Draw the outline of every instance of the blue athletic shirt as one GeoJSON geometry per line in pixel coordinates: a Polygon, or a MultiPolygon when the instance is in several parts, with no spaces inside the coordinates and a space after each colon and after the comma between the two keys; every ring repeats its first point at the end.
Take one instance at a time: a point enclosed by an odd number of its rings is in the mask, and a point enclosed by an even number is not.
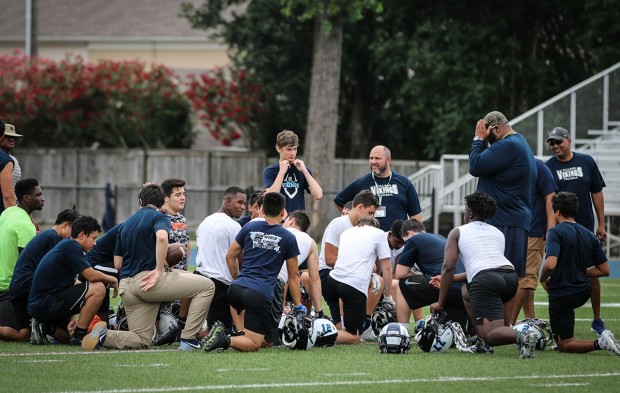
{"type": "Polygon", "coordinates": [[[574,193],[578,196],[579,207],[574,220],[579,223],[591,231],[595,231],[594,224],[594,214],[593,214],[591,193],[600,192],[606,185],[596,163],[592,157],[581,153],[573,152],[573,158],[567,162],[561,162],[555,157],[550,158],[546,163],[550,170],[560,191],[565,191],[574,193]]]}
{"type": "Polygon", "coordinates": [[[406,220],[410,217],[420,213],[421,209],[417,193],[411,181],[406,177],[396,172],[392,171],[391,177],[381,178],[375,176],[374,180],[371,172],[355,180],[336,195],[334,202],[341,207],[348,202],[353,200],[356,195],[361,191],[366,189],[370,190],[380,200],[380,205],[386,207],[386,217],[376,217],[380,224],[380,228],[386,232],[389,231],[393,222],[400,219],[406,220]]]}
{"type": "MultiPolygon", "coordinates": [[[[280,191],[286,198],[286,211],[291,212],[297,210],[305,210],[305,197],[304,190],[310,194],[309,186],[303,173],[298,170],[294,165],[290,165],[290,166],[284,177],[280,191]]],[[[279,172],[280,168],[279,162],[277,162],[264,169],[263,176],[264,188],[270,187],[274,182],[279,172]]],[[[306,167],[310,175],[312,176],[311,169],[306,167]]]]}
{"type": "Polygon", "coordinates": [[[562,222],[551,229],[548,234],[546,242],[546,256],[554,256],[558,258],[556,267],[550,278],[549,298],[552,299],[581,293],[590,287],[590,281],[586,273],[588,267],[604,263],[608,260],[599,241],[593,233],[579,223],[562,222]]]}
{"type": "Polygon", "coordinates": [[[171,221],[167,218],[165,214],[150,207],[143,207],[124,222],[119,232],[114,253],[115,256],[123,256],[123,261],[119,276],[119,280],[127,277],[132,277],[143,271],[153,271],[156,267],[156,232],[160,230],[164,230],[169,234],[171,229],[171,221]]]}
{"type": "Polygon", "coordinates": [[[469,173],[473,176],[479,177],[477,190],[485,192],[495,200],[498,207],[497,214],[485,222],[495,226],[504,226],[519,227],[529,232],[532,217],[531,212],[531,198],[536,179],[536,167],[532,151],[524,137],[517,133],[508,135],[502,139],[495,142],[484,150],[484,141],[473,141],[469,157],[469,173]]]}
{"type": "Polygon", "coordinates": [[[41,232],[31,239],[21,253],[17,261],[9,289],[9,296],[11,300],[21,299],[27,299],[29,295],[35,270],[45,255],[59,243],[62,239],[55,230],[50,228],[41,232]]]}
{"type": "Polygon", "coordinates": [[[545,197],[548,194],[557,192],[558,188],[551,172],[542,160],[539,159],[535,159],[537,174],[536,183],[533,191],[532,200],[532,221],[528,237],[543,237],[547,230],[546,202],[545,197]]]}
{"type": "MultiPolygon", "coordinates": [[[[433,276],[440,275],[444,259],[444,252],[447,239],[439,234],[420,233],[406,240],[403,251],[398,258],[398,264],[412,268],[415,263],[429,281],[433,276]]],[[[464,266],[459,257],[454,273],[461,273],[465,272],[464,266]]],[[[456,289],[460,290],[463,282],[456,282],[452,284],[451,289],[456,289]]]]}
{"type": "Polygon", "coordinates": [[[89,253],[86,254],[87,259],[92,266],[99,264],[109,266],[113,263],[114,253],[118,236],[122,223],[116,225],[109,230],[101,237],[97,239],[96,244],[89,253]]]}
{"type": "Polygon", "coordinates": [[[267,300],[272,301],[277,276],[286,260],[299,255],[299,250],[295,236],[288,230],[279,225],[271,225],[264,221],[260,220],[250,222],[241,228],[235,239],[243,249],[243,263],[238,278],[231,283],[234,284],[259,291],[267,300]]]}
{"type": "Polygon", "coordinates": [[[86,269],[91,267],[87,261],[80,245],[75,239],[64,239],[45,255],[41,261],[34,274],[31,291],[29,296],[28,311],[30,315],[48,312],[55,302],[55,295],[74,285],[77,275],[86,269]]]}

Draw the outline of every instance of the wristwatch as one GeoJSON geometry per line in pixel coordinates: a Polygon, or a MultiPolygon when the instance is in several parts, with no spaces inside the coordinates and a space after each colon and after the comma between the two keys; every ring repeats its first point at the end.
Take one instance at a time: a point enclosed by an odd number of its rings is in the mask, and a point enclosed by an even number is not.
{"type": "Polygon", "coordinates": [[[473,139],[473,141],[483,141],[483,139],[479,136],[475,136],[473,139]]]}

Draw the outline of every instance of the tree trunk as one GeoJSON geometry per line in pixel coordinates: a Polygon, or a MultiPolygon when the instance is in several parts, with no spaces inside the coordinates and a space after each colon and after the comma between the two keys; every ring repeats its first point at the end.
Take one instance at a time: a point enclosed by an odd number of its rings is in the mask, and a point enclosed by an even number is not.
{"type": "Polygon", "coordinates": [[[304,156],[316,179],[323,189],[323,203],[313,200],[308,211],[311,221],[309,233],[313,238],[320,238],[320,229],[325,227],[335,213],[332,201],[335,195],[336,175],[334,163],[335,159],[337,126],[343,32],[343,26],[341,17],[329,17],[325,15],[319,15],[315,18],[313,59],[306,138],[304,148],[304,156]],[[329,20],[332,29],[327,33],[323,28],[324,22],[329,20]]]}

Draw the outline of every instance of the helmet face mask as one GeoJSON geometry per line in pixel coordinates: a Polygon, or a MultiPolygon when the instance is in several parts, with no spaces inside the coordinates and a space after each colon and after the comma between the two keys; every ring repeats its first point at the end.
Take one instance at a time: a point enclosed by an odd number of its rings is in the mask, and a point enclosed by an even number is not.
{"type": "Polygon", "coordinates": [[[377,306],[371,316],[371,327],[375,337],[379,337],[380,333],[384,327],[390,323],[394,323],[397,322],[396,313],[394,308],[388,303],[381,302],[377,306]]]}
{"type": "Polygon", "coordinates": [[[379,338],[379,347],[381,353],[402,354],[407,353],[410,349],[411,343],[409,334],[406,328],[398,323],[393,322],[385,325],[381,330],[378,336],[379,338]]]}
{"type": "Polygon", "coordinates": [[[308,350],[314,347],[325,347],[335,345],[336,339],[338,334],[337,329],[333,323],[329,320],[324,318],[313,318],[305,316],[297,317],[291,314],[283,314],[280,321],[278,329],[282,343],[290,349],[304,350],[308,350]]]}
{"type": "Polygon", "coordinates": [[[419,346],[424,352],[444,352],[451,346],[454,340],[454,333],[450,324],[446,322],[447,313],[443,310],[429,315],[426,319],[424,328],[421,330],[416,338],[419,346]]]}
{"type": "Polygon", "coordinates": [[[528,318],[517,322],[511,327],[515,330],[520,332],[530,330],[534,331],[536,338],[537,336],[536,350],[544,350],[547,345],[551,345],[553,341],[553,335],[550,326],[550,324],[546,321],[538,319],[532,319],[528,318]]]}

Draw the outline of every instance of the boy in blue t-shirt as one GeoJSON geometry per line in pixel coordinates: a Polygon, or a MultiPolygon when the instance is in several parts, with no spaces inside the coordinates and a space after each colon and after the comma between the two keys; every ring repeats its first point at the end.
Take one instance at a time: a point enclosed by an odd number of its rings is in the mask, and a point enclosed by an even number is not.
{"type": "Polygon", "coordinates": [[[589,278],[596,277],[608,276],[610,271],[606,256],[599,241],[593,233],[580,224],[576,223],[574,218],[578,208],[578,199],[574,193],[566,192],[561,192],[552,197],[552,205],[557,225],[548,232],[546,247],[546,259],[540,277],[540,281],[549,296],[549,311],[551,327],[560,352],[581,353],[604,349],[608,350],[613,354],[620,355],[620,345],[609,330],[603,330],[597,340],[574,340],[575,309],[583,306],[590,297],[591,287],[589,278]]]}
{"type": "Polygon", "coordinates": [[[243,352],[257,352],[263,344],[265,335],[269,332],[272,319],[271,304],[277,277],[284,262],[287,263],[289,283],[288,289],[296,306],[292,312],[305,314],[307,310],[300,302],[299,277],[297,258],[299,252],[295,236],[280,225],[285,215],[285,198],[281,193],[269,192],[264,195],[262,209],[266,220],[253,221],[245,225],[237,235],[226,256],[228,267],[234,280],[229,288],[228,297],[231,307],[237,311],[237,315],[233,314],[233,318],[238,331],[244,331],[245,335],[227,337],[224,326],[220,321],[216,322],[203,343],[203,351],[209,352],[215,349],[231,347],[243,352]],[[236,259],[243,251],[243,263],[240,271],[236,259]],[[245,310],[243,320],[238,316],[245,310]]]}

